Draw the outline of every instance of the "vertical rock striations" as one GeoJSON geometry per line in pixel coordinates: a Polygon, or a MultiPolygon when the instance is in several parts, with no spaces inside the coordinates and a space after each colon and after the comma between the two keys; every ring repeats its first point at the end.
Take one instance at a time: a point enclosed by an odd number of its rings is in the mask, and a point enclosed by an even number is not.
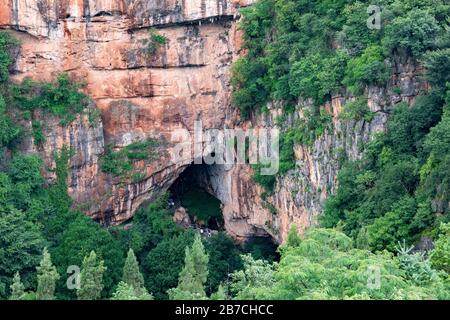
{"type": "MultiPolygon", "coordinates": [[[[162,191],[168,189],[190,162],[174,164],[169,161],[168,154],[170,143],[155,149],[152,161],[135,161],[134,166],[142,174],[138,179],[115,177],[100,170],[101,158],[108,148],[119,150],[135,142],[151,138],[169,141],[173,130],[183,128],[193,131],[194,120],[201,119],[205,128],[260,127],[274,126],[275,118],[281,111],[273,105],[269,114],[256,117],[252,123],[240,123],[238,114],[230,102],[230,67],[240,52],[241,35],[237,29],[238,9],[251,4],[251,0],[0,0],[0,27],[15,30],[14,34],[22,43],[15,67],[13,81],[20,81],[25,77],[51,82],[60,72],[67,72],[72,78],[86,81],[85,90],[101,113],[101,120],[89,121],[88,116],[82,115],[67,127],[60,127],[56,119],[41,114],[45,127],[46,142],[42,150],[36,150],[31,140],[24,142],[23,149],[28,152],[41,152],[48,167],[53,167],[53,153],[66,144],[76,151],[70,163],[69,192],[73,199],[76,207],[105,225],[113,225],[129,219],[143,202],[152,200],[162,191]],[[144,42],[150,38],[149,28],[155,28],[167,41],[161,47],[148,51],[144,42]]],[[[261,199],[262,189],[251,180],[252,171],[249,166],[213,166],[209,168],[209,185],[211,190],[222,203],[226,230],[238,239],[254,235],[270,235],[280,242],[285,238],[291,222],[295,222],[301,230],[313,224],[327,196],[335,190],[340,155],[358,159],[360,142],[367,141],[376,132],[383,130],[389,109],[394,101],[413,99],[422,85],[418,79],[415,67],[407,61],[398,62],[392,84],[402,88],[403,96],[395,94],[388,89],[371,88],[369,94],[369,108],[377,114],[372,121],[344,121],[337,117],[346,99],[336,96],[327,107],[333,116],[333,128],[308,147],[295,146],[296,168],[279,179],[275,193],[266,200],[276,208],[276,213],[261,199]]]]}

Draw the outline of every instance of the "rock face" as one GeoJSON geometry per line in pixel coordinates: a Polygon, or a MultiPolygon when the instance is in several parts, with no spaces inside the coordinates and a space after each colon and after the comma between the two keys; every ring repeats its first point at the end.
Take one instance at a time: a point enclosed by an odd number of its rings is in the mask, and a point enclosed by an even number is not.
{"type": "MultiPolygon", "coordinates": [[[[70,163],[69,192],[73,199],[76,207],[104,225],[114,225],[128,220],[143,202],[153,200],[160,192],[168,189],[189,164],[190,160],[173,163],[168,156],[173,145],[168,142],[165,152],[158,151],[154,161],[150,163],[139,161],[134,164],[144,174],[139,181],[115,178],[100,171],[100,160],[107,146],[118,149],[152,136],[170,141],[172,132],[177,129],[186,129],[192,132],[195,120],[202,120],[204,128],[273,127],[280,109],[273,105],[269,115],[259,116],[247,123],[240,123],[238,114],[230,102],[230,67],[241,51],[241,35],[237,28],[238,8],[252,4],[250,0],[0,0],[0,27],[12,29],[15,37],[21,41],[21,48],[15,64],[13,81],[21,81],[26,75],[36,80],[51,81],[61,72],[66,72],[74,79],[86,81],[85,90],[101,113],[101,119],[92,124],[84,114],[65,128],[59,126],[56,119],[44,116],[47,141],[41,150],[37,150],[31,141],[25,142],[23,148],[28,152],[41,152],[49,168],[53,166],[52,154],[64,145],[68,145],[76,151],[70,163]],[[149,54],[144,41],[149,38],[149,28],[154,28],[167,39],[166,44],[149,54]]],[[[209,189],[222,203],[226,230],[237,239],[268,234],[278,241],[285,239],[290,223],[295,222],[301,230],[313,224],[326,198],[336,187],[336,177],[339,167],[339,151],[351,158],[359,157],[358,145],[383,129],[392,102],[412,99],[423,86],[416,76],[415,66],[407,61],[398,61],[395,66],[396,74],[390,87],[402,87],[402,95],[395,94],[388,89],[371,88],[369,94],[369,107],[378,114],[371,123],[339,120],[338,115],[345,101],[344,97],[335,97],[326,107],[333,115],[333,129],[317,140],[312,147],[296,146],[297,167],[278,181],[276,192],[266,200],[261,199],[262,189],[251,180],[252,169],[245,165],[214,165],[209,167],[207,176],[209,189]],[[276,208],[276,214],[267,208],[269,202],[276,208]]],[[[292,124],[294,119],[288,119],[287,125],[292,124]]]]}

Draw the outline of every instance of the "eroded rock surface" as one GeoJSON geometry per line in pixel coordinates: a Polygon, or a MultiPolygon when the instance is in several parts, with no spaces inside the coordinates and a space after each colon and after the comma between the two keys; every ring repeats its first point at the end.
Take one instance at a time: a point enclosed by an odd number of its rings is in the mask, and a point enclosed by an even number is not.
{"type": "MultiPolygon", "coordinates": [[[[67,72],[74,79],[86,81],[85,90],[101,112],[101,119],[93,125],[84,115],[65,128],[59,126],[56,119],[46,116],[44,129],[47,141],[42,150],[37,150],[29,140],[23,147],[27,152],[41,152],[49,167],[54,166],[52,155],[65,144],[77,151],[70,163],[69,193],[74,200],[76,207],[103,224],[112,225],[128,220],[142,203],[154,199],[161,192],[168,189],[191,161],[172,163],[169,158],[171,143],[165,145],[166,150],[155,150],[157,157],[149,163],[141,161],[134,164],[144,175],[139,181],[113,177],[100,171],[100,159],[108,145],[115,149],[152,137],[169,141],[174,130],[184,128],[192,132],[195,120],[202,120],[205,128],[272,127],[281,110],[273,105],[269,114],[256,117],[248,123],[241,123],[237,112],[231,105],[230,67],[240,53],[242,40],[237,25],[239,7],[250,5],[252,0],[0,0],[0,26],[14,30],[14,34],[21,42],[20,52],[15,64],[13,81],[21,81],[26,75],[36,80],[51,81],[61,72],[67,72]],[[150,27],[156,27],[158,33],[166,37],[167,43],[149,55],[142,41],[148,39],[150,27]]],[[[292,221],[302,230],[314,223],[327,196],[335,190],[337,173],[339,169],[339,150],[349,158],[359,158],[359,144],[369,139],[376,132],[384,130],[387,114],[393,102],[412,100],[423,85],[418,79],[416,67],[408,61],[398,61],[391,85],[401,87],[403,95],[394,94],[387,89],[371,88],[369,94],[369,108],[377,114],[370,123],[362,121],[341,121],[338,115],[346,99],[336,96],[327,107],[333,118],[333,129],[321,137],[310,147],[297,146],[295,150],[297,161],[296,168],[280,179],[275,193],[266,200],[276,208],[276,213],[268,209],[267,203],[261,199],[262,189],[251,180],[252,171],[249,166],[211,166],[208,179],[211,192],[222,202],[226,230],[237,239],[268,234],[280,242],[285,238],[292,221]]],[[[290,122],[301,115],[296,113],[290,122]]]]}

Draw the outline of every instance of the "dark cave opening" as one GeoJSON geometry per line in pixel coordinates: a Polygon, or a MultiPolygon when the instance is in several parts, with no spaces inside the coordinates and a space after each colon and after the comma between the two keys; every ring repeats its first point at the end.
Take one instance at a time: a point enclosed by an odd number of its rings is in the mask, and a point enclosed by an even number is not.
{"type": "Polygon", "coordinates": [[[214,196],[213,189],[210,178],[210,171],[212,166],[204,164],[191,164],[182,172],[169,189],[171,196],[170,203],[174,210],[178,208],[183,207],[188,212],[193,228],[217,231],[224,231],[224,224],[222,210],[222,202],[214,196]]]}
{"type": "MultiPolygon", "coordinates": [[[[210,236],[218,231],[225,231],[222,209],[222,203],[215,195],[213,184],[215,172],[220,169],[217,164],[213,165],[202,164],[191,164],[182,172],[169,189],[170,193],[170,197],[169,204],[174,212],[181,207],[187,210],[191,223],[190,227],[198,230],[203,233],[205,237],[210,236]]],[[[245,254],[250,254],[256,259],[262,259],[268,261],[279,261],[280,256],[277,250],[278,245],[268,234],[267,237],[256,236],[250,237],[242,243],[236,244],[240,251],[245,254]]]]}

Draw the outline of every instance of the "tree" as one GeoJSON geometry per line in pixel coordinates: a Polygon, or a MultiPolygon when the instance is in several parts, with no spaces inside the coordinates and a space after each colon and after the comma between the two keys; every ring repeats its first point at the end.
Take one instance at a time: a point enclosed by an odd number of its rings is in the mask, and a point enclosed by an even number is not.
{"type": "Polygon", "coordinates": [[[216,292],[211,295],[211,299],[214,300],[227,300],[227,296],[224,288],[221,283],[218,287],[218,288],[217,292],[216,292]]]}
{"type": "MultiPolygon", "coordinates": [[[[68,212],[63,216],[59,215],[55,215],[54,220],[58,227],[64,229],[58,240],[56,240],[58,245],[53,249],[52,254],[56,265],[61,266],[77,265],[81,266],[85,257],[89,255],[92,250],[104,259],[104,265],[108,272],[104,274],[102,282],[105,290],[105,294],[110,295],[119,281],[121,280],[124,260],[124,252],[118,241],[114,239],[110,232],[88,217],[81,213],[75,212],[68,212]],[[73,219],[72,223],[64,224],[65,221],[71,221],[68,219],[73,219]]],[[[67,298],[72,297],[75,293],[68,290],[64,286],[59,289],[67,298]]],[[[61,268],[60,273],[65,272],[61,268]]]]}
{"type": "Polygon", "coordinates": [[[150,294],[144,289],[139,290],[138,292],[130,285],[122,281],[118,284],[116,291],[113,294],[111,300],[153,300],[153,296],[150,294]]]}
{"type": "Polygon", "coordinates": [[[450,223],[442,223],[439,229],[440,234],[438,238],[435,242],[435,246],[430,255],[430,259],[433,267],[439,270],[442,270],[450,274],[450,223]]]}
{"type": "Polygon", "coordinates": [[[205,247],[209,256],[208,271],[209,269],[208,278],[206,284],[206,290],[207,294],[211,294],[217,290],[222,281],[228,278],[228,275],[232,273],[236,270],[242,268],[242,261],[240,257],[240,253],[233,241],[226,233],[221,232],[205,240],[205,247]]]}
{"type": "Polygon", "coordinates": [[[178,236],[166,239],[160,242],[155,248],[150,251],[143,264],[143,268],[148,291],[152,293],[155,297],[155,299],[168,299],[167,290],[177,286],[179,274],[183,268],[184,260],[184,254],[186,246],[192,244],[194,236],[194,232],[188,231],[178,236]]]}
{"type": "Polygon", "coordinates": [[[139,270],[139,266],[135,255],[132,249],[129,249],[123,270],[123,274],[122,281],[133,288],[136,292],[144,288],[144,279],[142,275],[139,270]]]}
{"type": "Polygon", "coordinates": [[[18,41],[12,37],[10,33],[1,30],[0,35],[0,82],[6,81],[9,77],[9,68],[13,61],[9,52],[12,47],[17,45],[18,41]]]}
{"type": "Polygon", "coordinates": [[[361,56],[355,58],[349,61],[346,71],[345,77],[343,80],[343,84],[347,86],[353,93],[360,93],[364,86],[374,84],[383,85],[389,78],[389,71],[384,63],[384,58],[382,48],[376,45],[372,45],[365,49],[361,56]]]}
{"type": "Polygon", "coordinates": [[[82,266],[82,270],[80,276],[80,288],[77,292],[78,298],[81,300],[95,300],[100,298],[103,287],[103,274],[106,270],[103,260],[98,259],[96,253],[92,250],[89,255],[84,258],[82,266]]]}
{"type": "Polygon", "coordinates": [[[171,213],[167,208],[169,194],[165,193],[153,202],[147,206],[139,209],[136,213],[133,219],[133,228],[128,232],[126,234],[122,233],[123,241],[126,246],[132,248],[137,256],[139,257],[143,254],[148,254],[149,251],[154,248],[157,244],[165,239],[169,239],[182,233],[182,229],[173,221],[171,213]]]}
{"type": "Polygon", "coordinates": [[[14,276],[12,285],[10,286],[11,290],[10,300],[22,300],[23,297],[25,293],[24,290],[24,286],[21,281],[20,276],[20,275],[17,271],[16,274],[14,276]]]}
{"type": "Polygon", "coordinates": [[[402,49],[407,51],[405,52],[418,59],[427,50],[435,48],[435,39],[439,32],[440,28],[434,16],[425,10],[415,8],[407,12],[405,16],[400,16],[395,18],[392,23],[387,26],[385,36],[382,41],[382,42],[388,53],[402,49]]]}
{"type": "Polygon", "coordinates": [[[291,247],[295,247],[300,245],[301,241],[301,239],[298,233],[298,230],[296,224],[292,224],[290,228],[288,233],[288,237],[286,241],[286,245],[291,247]]]}
{"type": "Polygon", "coordinates": [[[244,266],[243,270],[236,271],[231,276],[232,281],[231,286],[231,290],[234,294],[235,298],[241,300],[251,300],[260,299],[264,296],[264,292],[277,283],[274,276],[274,265],[262,260],[256,260],[249,254],[242,256],[244,266]]]}
{"type": "MultiPolygon", "coordinates": [[[[44,241],[37,226],[26,219],[25,214],[21,211],[15,209],[10,206],[4,206],[0,203],[0,271],[0,288],[9,284],[11,279],[16,272],[21,271],[26,284],[32,280],[26,278],[31,278],[41,255],[44,241]]],[[[2,196],[2,180],[3,174],[0,172],[0,199],[2,196]]],[[[0,296],[6,297],[6,292],[0,289],[0,296]]]]}
{"type": "Polygon", "coordinates": [[[400,201],[393,205],[392,211],[388,212],[382,217],[376,219],[373,224],[372,224],[367,227],[368,237],[368,243],[370,247],[378,250],[382,250],[386,248],[392,251],[395,251],[397,243],[402,240],[410,238],[409,229],[409,225],[416,211],[416,204],[414,199],[408,196],[406,196],[400,200],[400,201]]]}
{"type": "Polygon", "coordinates": [[[426,79],[432,86],[440,91],[445,91],[447,83],[450,83],[450,48],[440,49],[441,50],[431,51],[427,52],[424,58],[424,65],[426,69],[426,79]]]}
{"type": "Polygon", "coordinates": [[[54,294],[55,290],[56,282],[60,277],[55,267],[52,263],[50,254],[48,252],[47,248],[44,248],[43,257],[40,264],[37,268],[37,275],[38,283],[36,295],[38,300],[54,300],[54,294]]]}
{"type": "Polygon", "coordinates": [[[408,248],[405,244],[405,242],[399,244],[397,248],[398,254],[398,259],[400,264],[400,268],[404,270],[408,279],[419,286],[423,286],[428,284],[432,281],[437,277],[437,272],[431,266],[430,261],[423,252],[412,252],[414,247],[412,246],[408,248]]]}
{"type": "Polygon", "coordinates": [[[196,233],[192,247],[186,247],[185,252],[185,265],[183,269],[180,273],[177,287],[168,291],[169,297],[173,300],[191,300],[206,299],[206,294],[204,289],[204,285],[206,282],[208,274],[208,264],[209,258],[202,243],[200,235],[196,233]]]}
{"type": "Polygon", "coordinates": [[[6,104],[2,94],[0,92],[0,148],[5,146],[9,146],[14,140],[18,138],[21,132],[20,128],[15,125],[7,114],[6,111],[6,104]]]}
{"type": "Polygon", "coordinates": [[[428,274],[435,274],[429,267],[426,262],[416,260],[417,256],[404,258],[401,263],[392,253],[384,252],[373,253],[367,250],[353,248],[353,240],[341,232],[333,229],[312,228],[307,230],[301,243],[295,247],[288,247],[282,251],[282,256],[276,268],[270,267],[262,261],[254,261],[249,257],[245,257],[245,269],[234,273],[232,286],[236,299],[279,299],[283,300],[304,299],[444,299],[449,297],[448,290],[445,283],[445,279],[434,275],[430,277],[423,275],[428,274]],[[417,280],[421,283],[419,287],[417,280]]]}

